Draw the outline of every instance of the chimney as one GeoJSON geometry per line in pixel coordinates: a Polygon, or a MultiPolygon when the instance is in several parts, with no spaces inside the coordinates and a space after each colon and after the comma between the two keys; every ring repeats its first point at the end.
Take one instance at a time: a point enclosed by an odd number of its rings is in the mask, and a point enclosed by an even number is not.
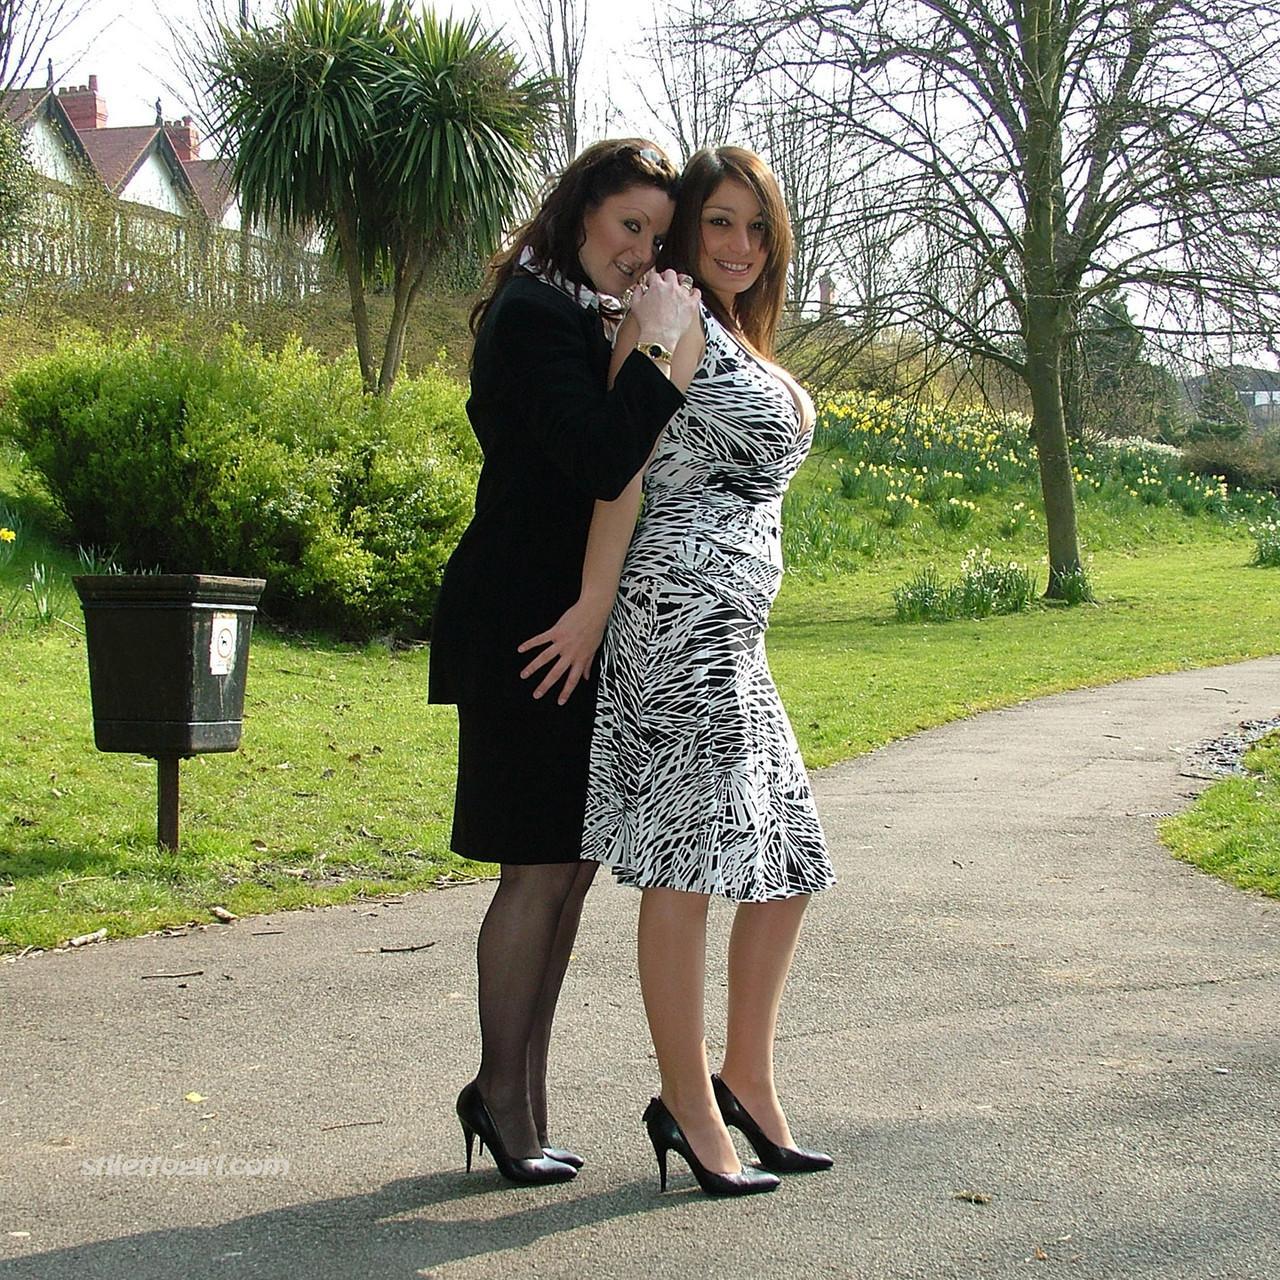
{"type": "Polygon", "coordinates": [[[59,100],[74,127],[79,131],[95,130],[106,126],[107,110],[105,102],[98,94],[98,76],[90,75],[88,84],[71,88],[65,87],[58,91],[59,100]]]}
{"type": "Polygon", "coordinates": [[[825,316],[831,314],[834,301],[834,283],[829,274],[824,273],[819,280],[819,314],[825,316]]]}
{"type": "Polygon", "coordinates": [[[180,159],[185,162],[199,159],[200,137],[191,117],[187,115],[181,119],[165,123],[164,128],[180,159]]]}

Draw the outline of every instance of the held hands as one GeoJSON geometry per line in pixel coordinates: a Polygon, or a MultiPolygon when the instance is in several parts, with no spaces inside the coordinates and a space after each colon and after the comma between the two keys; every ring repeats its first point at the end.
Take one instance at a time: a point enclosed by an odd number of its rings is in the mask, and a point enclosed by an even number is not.
{"type": "Polygon", "coordinates": [[[551,628],[527,640],[519,646],[517,652],[524,653],[541,647],[541,651],[521,671],[521,678],[528,681],[542,671],[542,679],[533,692],[534,699],[541,699],[563,679],[563,684],[557,698],[558,705],[564,706],[582,679],[590,678],[592,660],[602,639],[608,612],[601,616],[599,609],[590,607],[580,600],[567,610],[551,628]]]}
{"type": "Polygon", "coordinates": [[[632,296],[630,313],[639,323],[641,341],[659,343],[673,350],[682,336],[699,314],[700,292],[690,284],[682,284],[676,272],[667,270],[661,272],[653,271],[637,286],[632,296]]]}

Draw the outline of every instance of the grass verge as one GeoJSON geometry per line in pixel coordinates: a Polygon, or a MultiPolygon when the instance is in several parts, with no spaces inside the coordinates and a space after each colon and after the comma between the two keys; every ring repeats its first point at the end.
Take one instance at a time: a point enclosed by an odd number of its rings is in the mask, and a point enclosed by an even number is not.
{"type": "Polygon", "coordinates": [[[1255,747],[1242,759],[1249,776],[1228,779],[1214,785],[1200,796],[1190,810],[1162,823],[1159,835],[1175,856],[1244,889],[1258,891],[1280,898],[1280,734],[1272,734],[1255,747]]]}

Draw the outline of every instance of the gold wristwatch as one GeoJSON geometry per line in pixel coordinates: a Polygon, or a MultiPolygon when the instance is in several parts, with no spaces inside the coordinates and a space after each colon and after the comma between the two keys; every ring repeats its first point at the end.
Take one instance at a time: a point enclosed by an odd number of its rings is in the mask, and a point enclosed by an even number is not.
{"type": "Polygon", "coordinates": [[[673,357],[671,351],[661,343],[653,342],[641,342],[637,348],[641,353],[658,362],[670,364],[673,357]]]}

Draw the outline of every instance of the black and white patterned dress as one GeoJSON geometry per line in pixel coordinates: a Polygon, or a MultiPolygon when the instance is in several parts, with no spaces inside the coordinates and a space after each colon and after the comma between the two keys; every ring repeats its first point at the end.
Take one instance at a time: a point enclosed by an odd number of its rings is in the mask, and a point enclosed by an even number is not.
{"type": "Polygon", "coordinates": [[[747,352],[704,310],[706,348],[681,410],[672,418],[644,479],[645,507],[630,547],[600,656],[597,712],[592,742],[583,857],[604,863],[623,883],[721,895],[737,901],[765,901],[812,893],[835,880],[807,776],[764,655],[764,630],[782,578],[780,513],[784,490],[808,451],[812,436],[788,387],[747,352]]]}

